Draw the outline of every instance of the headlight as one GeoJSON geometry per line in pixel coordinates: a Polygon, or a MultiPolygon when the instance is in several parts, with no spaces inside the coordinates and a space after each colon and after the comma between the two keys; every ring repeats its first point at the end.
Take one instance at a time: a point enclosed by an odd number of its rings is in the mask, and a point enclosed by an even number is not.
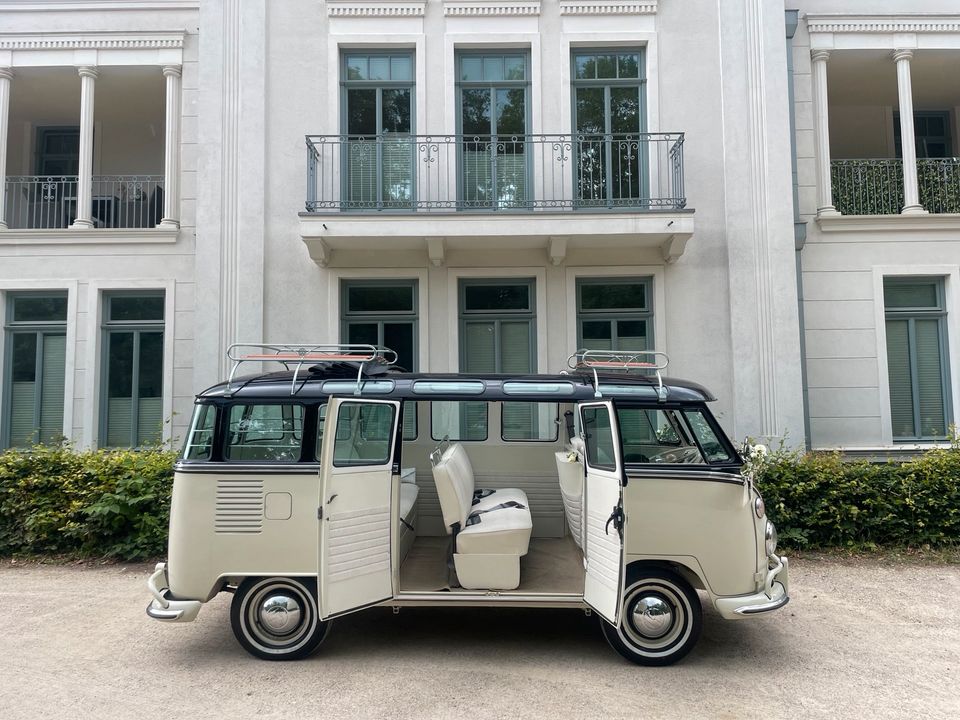
{"type": "Polygon", "coordinates": [[[763,518],[765,514],[765,504],[762,498],[758,496],[755,500],[754,507],[755,505],[755,511],[758,518],[763,518]]]}
{"type": "Polygon", "coordinates": [[[767,521],[765,532],[765,549],[768,557],[775,555],[777,547],[778,539],[776,528],[772,522],[767,521]]]}

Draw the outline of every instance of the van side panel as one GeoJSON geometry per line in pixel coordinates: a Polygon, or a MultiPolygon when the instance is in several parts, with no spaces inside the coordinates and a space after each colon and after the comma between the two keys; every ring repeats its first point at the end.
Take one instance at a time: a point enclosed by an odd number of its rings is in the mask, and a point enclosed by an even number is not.
{"type": "Polygon", "coordinates": [[[203,471],[175,471],[173,486],[168,557],[168,576],[171,592],[179,599],[207,600],[216,593],[224,577],[276,575],[316,575],[318,566],[318,470],[314,469],[300,473],[284,472],[279,468],[269,471],[233,472],[231,466],[217,463],[203,466],[203,471]]]}
{"type": "Polygon", "coordinates": [[[757,571],[757,541],[751,497],[740,483],[704,479],[678,472],[672,477],[647,477],[631,474],[623,491],[626,520],[624,540],[628,564],[637,556],[692,556],[698,561],[710,593],[721,596],[753,593],[756,589],[754,575],[757,571]]]}

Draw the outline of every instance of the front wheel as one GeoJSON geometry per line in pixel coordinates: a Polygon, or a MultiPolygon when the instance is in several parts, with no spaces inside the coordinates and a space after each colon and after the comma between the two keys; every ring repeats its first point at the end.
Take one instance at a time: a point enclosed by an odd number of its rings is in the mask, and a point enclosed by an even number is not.
{"type": "Polygon", "coordinates": [[[619,627],[605,621],[601,622],[604,634],[609,644],[625,658],[640,665],[655,666],[669,665],[683,658],[696,644],[702,628],[702,609],[698,595],[688,582],[676,573],[661,568],[645,568],[630,577],[626,586],[619,627]]]}
{"type": "Polygon", "coordinates": [[[283,578],[248,578],[239,587],[233,599],[231,609],[231,623],[234,634],[243,648],[256,657],[269,660],[293,660],[307,657],[323,642],[329,630],[329,622],[320,621],[314,583],[305,579],[283,578]]]}

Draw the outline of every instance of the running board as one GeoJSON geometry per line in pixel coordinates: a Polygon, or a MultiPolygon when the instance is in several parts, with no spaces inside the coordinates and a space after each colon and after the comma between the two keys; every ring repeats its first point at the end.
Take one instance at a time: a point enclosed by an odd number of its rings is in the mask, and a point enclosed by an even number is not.
{"type": "Polygon", "coordinates": [[[546,607],[579,609],[586,608],[582,594],[555,594],[533,593],[529,594],[493,591],[482,593],[454,591],[434,591],[432,592],[401,592],[392,599],[385,601],[382,605],[391,605],[396,607],[437,606],[494,607],[546,607]]]}

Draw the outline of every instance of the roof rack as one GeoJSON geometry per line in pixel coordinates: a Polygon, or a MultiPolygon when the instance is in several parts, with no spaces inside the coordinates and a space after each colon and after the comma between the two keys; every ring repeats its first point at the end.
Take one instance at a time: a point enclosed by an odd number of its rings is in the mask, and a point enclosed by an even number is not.
{"type": "Polygon", "coordinates": [[[232,383],[239,367],[246,362],[276,362],[282,364],[288,370],[295,364],[294,374],[291,381],[291,395],[296,394],[299,375],[305,363],[327,363],[350,362],[358,364],[357,385],[355,394],[359,395],[365,367],[369,363],[377,363],[388,366],[397,363],[397,353],[391,349],[362,344],[329,344],[309,345],[237,343],[230,346],[227,351],[227,358],[233,363],[227,383],[227,391],[230,392],[232,383]]]}
{"type": "Polygon", "coordinates": [[[622,351],[579,349],[568,357],[567,364],[570,369],[579,371],[592,370],[595,390],[595,397],[602,397],[597,370],[620,370],[641,372],[646,371],[654,371],[658,383],[657,390],[658,399],[662,402],[666,399],[666,392],[663,383],[661,372],[669,365],[669,358],[666,353],[659,351],[622,351]]]}

